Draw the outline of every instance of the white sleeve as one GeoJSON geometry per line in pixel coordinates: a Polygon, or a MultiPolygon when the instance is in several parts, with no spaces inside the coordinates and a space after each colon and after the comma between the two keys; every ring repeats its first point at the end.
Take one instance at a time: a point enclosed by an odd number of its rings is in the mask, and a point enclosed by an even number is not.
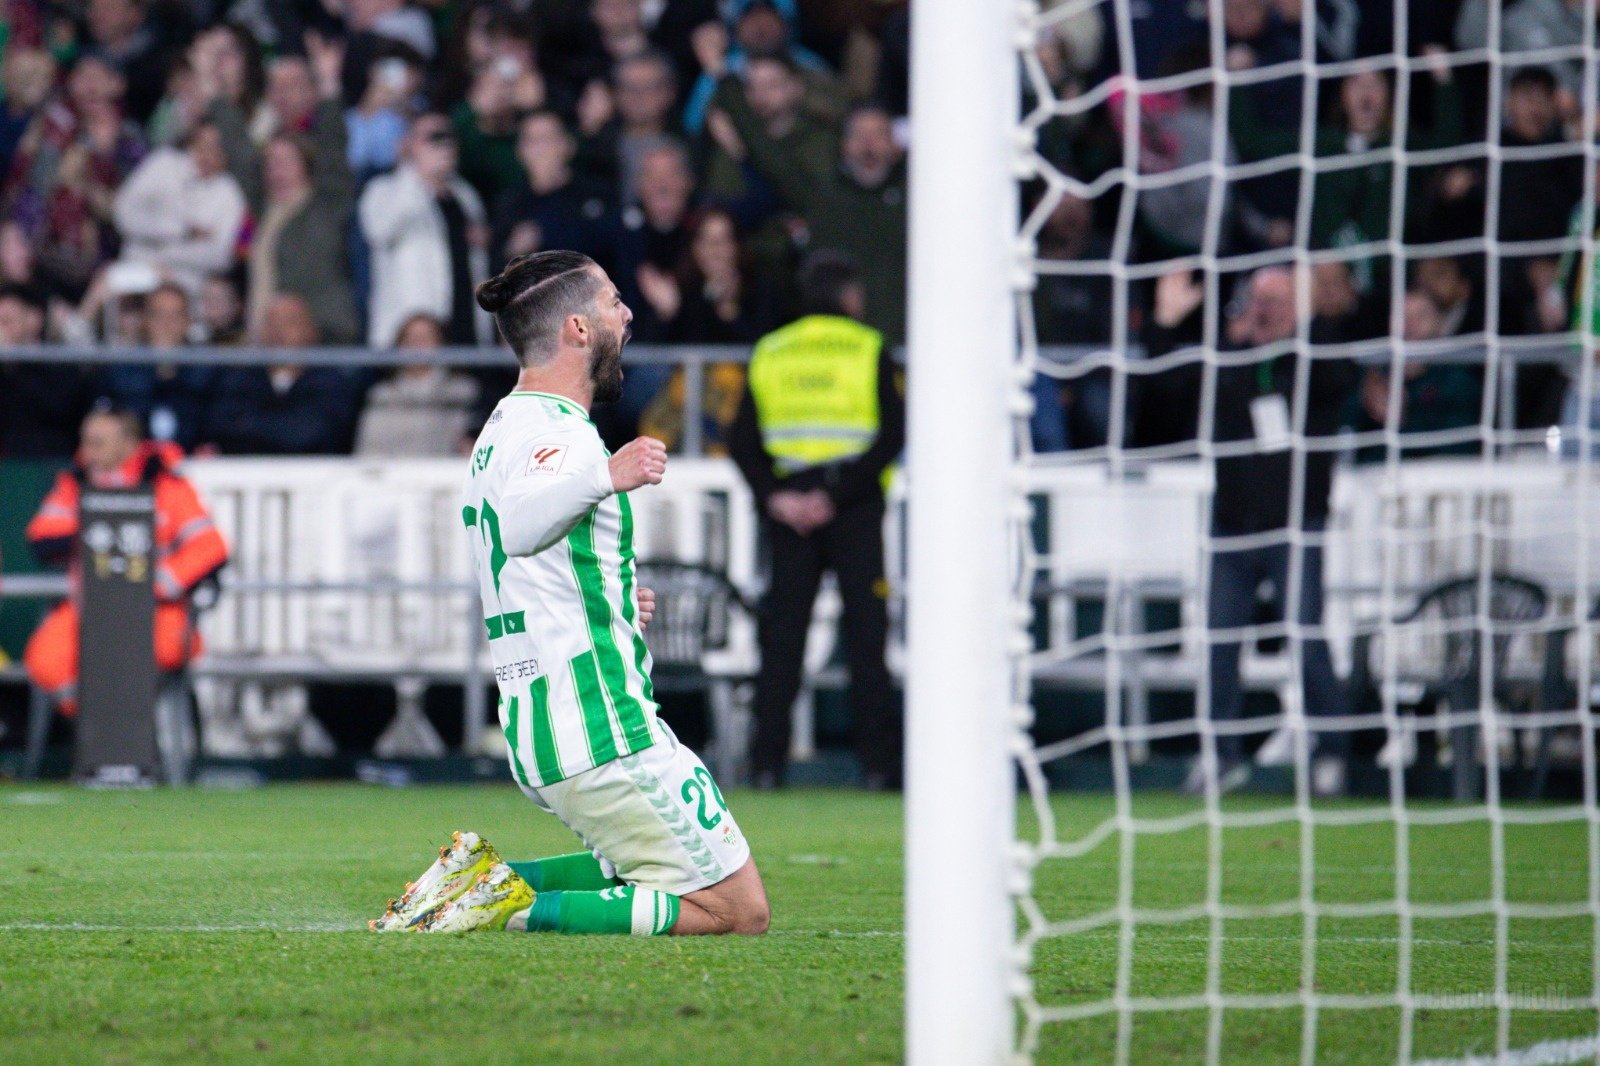
{"type": "Polygon", "coordinates": [[[563,540],[596,505],[615,492],[607,461],[597,442],[588,448],[560,433],[530,442],[513,456],[513,465],[500,496],[500,526],[503,550],[510,556],[532,556],[563,540]]]}

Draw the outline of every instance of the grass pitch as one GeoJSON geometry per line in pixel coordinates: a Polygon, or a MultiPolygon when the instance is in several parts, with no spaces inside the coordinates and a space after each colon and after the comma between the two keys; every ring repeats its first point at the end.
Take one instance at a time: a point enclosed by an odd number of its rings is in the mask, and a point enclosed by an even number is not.
{"type": "MultiPolygon", "coordinates": [[[[458,938],[368,934],[364,925],[456,828],[477,828],[513,858],[573,851],[573,837],[508,786],[390,790],[356,786],[279,786],[256,792],[95,793],[63,788],[0,788],[0,1058],[7,1062],[304,1061],[774,1062],[893,1062],[902,1059],[901,806],[895,797],[826,791],[730,795],[765,875],[774,905],[773,933],[758,941],[479,935],[458,938]]],[[[1495,918],[1419,919],[1412,933],[1412,988],[1478,1007],[1418,1013],[1415,1055],[1453,1058],[1494,1049],[1496,1012],[1481,993],[1495,986],[1495,918]]],[[[1596,1013],[1539,1010],[1561,996],[1588,996],[1595,980],[1595,925],[1586,917],[1511,920],[1506,968],[1513,1046],[1596,1035],[1596,1013]]],[[[1585,825],[1509,826],[1505,859],[1506,897],[1523,902],[1581,903],[1590,892],[1585,825]]],[[[1454,903],[1491,898],[1488,831],[1481,823],[1414,828],[1409,853],[1411,899],[1454,903]]],[[[1396,918],[1322,919],[1317,931],[1316,980],[1320,992],[1376,994],[1393,990],[1399,958],[1396,918]]],[[[1350,903],[1395,897],[1394,831],[1382,825],[1316,831],[1316,898],[1350,903]]],[[[1300,918],[1227,921],[1219,974],[1226,993],[1294,991],[1304,964],[1300,918]]],[[[1222,896],[1226,904],[1296,899],[1300,890],[1301,840],[1294,824],[1227,831],[1222,896]]],[[[1104,1001],[1115,987],[1120,934],[1115,924],[1041,945],[1035,976],[1038,999],[1052,1005],[1104,1001]]],[[[1205,990],[1209,922],[1138,926],[1130,990],[1137,997],[1181,997],[1205,990]]],[[[1134,906],[1176,908],[1205,900],[1208,838],[1203,828],[1138,838],[1134,906]]],[[[1082,858],[1042,869],[1035,896],[1053,920],[1089,915],[1115,903],[1119,847],[1115,836],[1082,858]]],[[[1321,1012],[1316,1030],[1319,1062],[1393,1062],[1400,1028],[1397,1011],[1321,1012]]],[[[1296,1062],[1303,1037],[1300,1010],[1227,1011],[1221,1044],[1226,1062],[1296,1062]]],[[[1202,1061],[1208,1013],[1191,1009],[1134,1016],[1130,1062],[1202,1061]]],[[[1115,1056],[1117,1018],[1113,1015],[1045,1028],[1039,1062],[1108,1062],[1115,1056]]],[[[1108,796],[1061,796],[1054,803],[1064,838],[1078,836],[1111,812],[1108,796]]],[[[1171,815],[1190,808],[1172,796],[1139,796],[1140,815],[1171,815]]],[[[972,857],[950,856],[950,876],[960,876],[972,857]]]]}

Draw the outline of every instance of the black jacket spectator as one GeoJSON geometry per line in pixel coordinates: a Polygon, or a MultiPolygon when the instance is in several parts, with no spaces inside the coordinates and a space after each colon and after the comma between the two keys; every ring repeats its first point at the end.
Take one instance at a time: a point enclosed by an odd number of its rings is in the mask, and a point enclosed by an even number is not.
{"type": "Polygon", "coordinates": [[[351,378],[341,370],[324,367],[298,368],[270,368],[253,367],[232,369],[223,378],[211,414],[208,437],[224,454],[265,455],[348,454],[350,447],[358,398],[351,378]]]}

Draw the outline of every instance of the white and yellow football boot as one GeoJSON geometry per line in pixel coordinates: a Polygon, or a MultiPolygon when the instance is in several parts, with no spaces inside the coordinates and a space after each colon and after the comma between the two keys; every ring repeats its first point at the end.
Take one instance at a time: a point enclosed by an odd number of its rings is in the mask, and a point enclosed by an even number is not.
{"type": "Polygon", "coordinates": [[[488,873],[482,874],[470,888],[442,906],[427,912],[412,928],[418,933],[462,933],[483,930],[498,931],[504,929],[513,914],[531,907],[536,894],[529,884],[507,865],[502,863],[494,866],[488,873]]]}
{"type": "Polygon", "coordinates": [[[493,846],[476,833],[456,831],[450,844],[440,848],[439,856],[417,880],[408,884],[401,897],[390,900],[384,916],[368,921],[369,929],[376,931],[400,931],[412,927],[426,915],[459,896],[473,886],[478,879],[503,861],[493,846]]]}

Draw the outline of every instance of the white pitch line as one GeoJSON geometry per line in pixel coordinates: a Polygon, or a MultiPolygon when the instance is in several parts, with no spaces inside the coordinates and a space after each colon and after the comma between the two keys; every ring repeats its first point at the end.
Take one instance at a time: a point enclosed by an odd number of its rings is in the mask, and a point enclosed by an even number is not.
{"type": "Polygon", "coordinates": [[[1444,1058],[1424,1060],[1414,1060],[1412,1066],[1559,1066],[1586,1061],[1595,1061],[1600,1055],[1600,1035],[1590,1037],[1544,1041],[1524,1048],[1510,1049],[1503,1055],[1474,1055],[1457,1058],[1444,1058]]]}

